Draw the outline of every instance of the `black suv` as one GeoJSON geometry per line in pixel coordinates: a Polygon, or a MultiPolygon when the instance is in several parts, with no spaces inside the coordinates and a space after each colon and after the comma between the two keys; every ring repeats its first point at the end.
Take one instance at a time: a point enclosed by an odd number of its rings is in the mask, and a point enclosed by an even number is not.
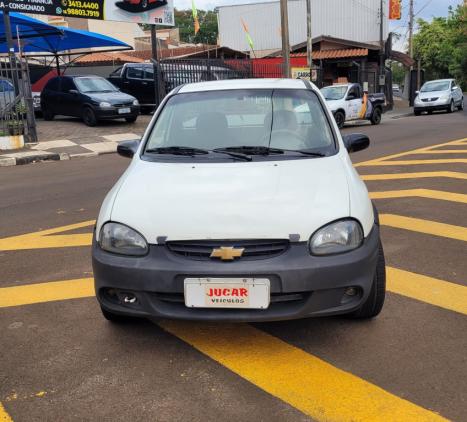
{"type": "Polygon", "coordinates": [[[124,118],[127,122],[132,123],[136,121],[140,111],[138,100],[132,96],[121,92],[112,84],[104,78],[92,75],[86,76],[67,76],[53,77],[48,81],[41,94],[41,104],[44,120],[52,120],[55,115],[62,115],[82,118],[85,124],[89,126],[95,126],[99,120],[124,118]]]}

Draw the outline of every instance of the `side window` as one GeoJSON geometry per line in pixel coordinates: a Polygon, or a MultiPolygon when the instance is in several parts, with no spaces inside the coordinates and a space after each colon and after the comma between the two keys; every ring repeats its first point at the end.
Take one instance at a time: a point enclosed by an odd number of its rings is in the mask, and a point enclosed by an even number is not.
{"type": "Polygon", "coordinates": [[[67,93],[68,92],[71,90],[76,89],[76,87],[72,79],[68,78],[63,78],[61,82],[61,92],[67,93]]]}
{"type": "Polygon", "coordinates": [[[47,83],[46,88],[48,90],[54,91],[58,91],[59,89],[59,78],[53,78],[47,83]]]}
{"type": "Polygon", "coordinates": [[[145,66],[144,69],[144,79],[149,80],[154,80],[154,67],[152,66],[145,66]]]}
{"type": "Polygon", "coordinates": [[[111,77],[120,77],[122,69],[123,69],[123,66],[122,66],[118,68],[109,75],[111,77]]]}
{"type": "Polygon", "coordinates": [[[139,66],[137,67],[128,67],[127,74],[127,78],[132,79],[143,79],[143,68],[139,66]]]}
{"type": "Polygon", "coordinates": [[[347,97],[352,96],[353,94],[354,98],[359,98],[358,87],[354,85],[354,86],[351,87],[347,95],[347,97]]]}
{"type": "Polygon", "coordinates": [[[457,85],[455,79],[452,83],[452,88],[457,88],[457,85]]]}

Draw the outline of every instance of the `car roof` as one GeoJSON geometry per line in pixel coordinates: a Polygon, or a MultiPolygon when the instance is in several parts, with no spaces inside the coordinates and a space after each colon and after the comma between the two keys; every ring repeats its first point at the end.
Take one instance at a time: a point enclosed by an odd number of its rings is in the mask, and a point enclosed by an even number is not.
{"type": "Polygon", "coordinates": [[[449,82],[455,80],[452,78],[447,78],[445,79],[439,79],[435,80],[425,81],[425,83],[438,82],[449,82]]]}
{"type": "MultiPolygon", "coordinates": [[[[182,93],[223,90],[250,89],[309,89],[301,79],[252,79],[236,79],[212,81],[186,84],[181,87],[178,93],[182,93]]],[[[312,84],[311,84],[314,90],[318,89],[312,84]]]]}

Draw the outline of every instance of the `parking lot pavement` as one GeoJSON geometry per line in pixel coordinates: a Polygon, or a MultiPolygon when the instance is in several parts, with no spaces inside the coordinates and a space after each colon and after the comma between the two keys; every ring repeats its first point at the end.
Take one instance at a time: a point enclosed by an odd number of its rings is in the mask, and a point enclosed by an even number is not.
{"type": "Polygon", "coordinates": [[[467,276],[467,151],[466,114],[456,114],[394,120],[377,127],[362,127],[358,130],[370,134],[373,147],[352,157],[380,213],[382,238],[387,258],[388,296],[381,316],[369,322],[332,318],[256,324],[208,324],[172,321],[144,322],[115,326],[103,320],[94,297],[89,247],[93,223],[102,198],[129,162],[115,155],[75,161],[0,169],[0,188],[2,223],[0,230],[0,356],[0,421],[200,420],[355,421],[467,421],[467,357],[467,276]]]}
{"type": "Polygon", "coordinates": [[[80,119],[63,117],[58,117],[51,121],[46,121],[40,118],[37,119],[37,130],[39,143],[29,148],[13,152],[3,151],[0,155],[0,166],[9,166],[17,164],[25,164],[45,160],[67,160],[71,158],[90,157],[103,154],[116,152],[118,142],[141,138],[152,116],[141,115],[136,122],[131,124],[124,121],[102,121],[95,127],[87,127],[80,119]]]}

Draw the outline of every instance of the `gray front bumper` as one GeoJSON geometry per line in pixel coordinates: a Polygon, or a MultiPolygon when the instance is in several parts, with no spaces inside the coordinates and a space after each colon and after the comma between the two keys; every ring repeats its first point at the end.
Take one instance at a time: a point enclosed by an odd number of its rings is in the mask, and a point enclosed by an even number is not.
{"type": "Polygon", "coordinates": [[[349,253],[324,257],[310,256],[306,242],[291,243],[289,249],[277,257],[250,261],[221,262],[215,261],[196,261],[175,255],[162,245],[151,245],[148,255],[141,257],[126,257],[105,252],[93,241],[93,265],[96,295],[102,307],[113,313],[143,317],[198,320],[235,321],[262,321],[281,320],[348,313],[360,307],[368,296],[372,285],[376,267],[379,243],[379,228],[376,224],[361,247],[349,253]],[[187,277],[244,277],[269,278],[271,285],[271,299],[278,299],[271,303],[268,309],[222,309],[188,308],[183,304],[184,281],[187,277]],[[109,288],[121,294],[129,292],[137,297],[136,304],[124,304],[115,297],[107,294],[109,288]],[[360,294],[349,299],[344,294],[346,287],[360,287],[360,294]]]}

